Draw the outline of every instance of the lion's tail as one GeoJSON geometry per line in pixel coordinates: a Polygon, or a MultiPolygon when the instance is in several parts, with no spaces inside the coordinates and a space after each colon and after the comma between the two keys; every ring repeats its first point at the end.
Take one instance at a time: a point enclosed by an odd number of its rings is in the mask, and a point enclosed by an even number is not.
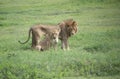
{"type": "Polygon", "coordinates": [[[19,41],[21,40],[17,41],[21,44],[24,44],[28,42],[30,38],[30,36],[32,29],[30,27],[28,35],[28,39],[24,42],[19,41]]]}

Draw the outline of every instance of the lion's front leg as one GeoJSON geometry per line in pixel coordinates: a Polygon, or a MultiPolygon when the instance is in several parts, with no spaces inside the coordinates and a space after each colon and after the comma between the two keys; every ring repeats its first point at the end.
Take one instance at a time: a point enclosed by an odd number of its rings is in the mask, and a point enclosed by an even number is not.
{"type": "Polygon", "coordinates": [[[65,46],[66,50],[70,50],[69,49],[68,39],[66,40],[65,41],[65,46]]]}
{"type": "Polygon", "coordinates": [[[63,40],[61,40],[62,46],[61,47],[64,51],[65,49],[65,44],[63,40]]]}
{"type": "Polygon", "coordinates": [[[65,50],[69,50],[68,40],[66,39],[64,40],[62,40],[62,49],[65,50]]]}

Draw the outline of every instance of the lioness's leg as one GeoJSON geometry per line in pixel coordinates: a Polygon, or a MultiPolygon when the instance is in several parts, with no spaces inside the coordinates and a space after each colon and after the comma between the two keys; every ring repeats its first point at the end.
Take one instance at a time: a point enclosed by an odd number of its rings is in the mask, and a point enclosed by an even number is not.
{"type": "Polygon", "coordinates": [[[35,48],[36,50],[41,51],[41,49],[42,49],[40,45],[37,45],[35,48]]]}
{"type": "Polygon", "coordinates": [[[32,31],[32,48],[35,48],[36,44],[36,40],[35,42],[36,38],[35,40],[35,35],[32,31]]]}
{"type": "Polygon", "coordinates": [[[32,45],[38,46],[36,45],[39,45],[40,40],[40,36],[38,32],[36,31],[33,32],[32,45]]]}
{"type": "Polygon", "coordinates": [[[57,43],[55,42],[52,43],[52,44],[55,51],[57,47],[57,43]]]}

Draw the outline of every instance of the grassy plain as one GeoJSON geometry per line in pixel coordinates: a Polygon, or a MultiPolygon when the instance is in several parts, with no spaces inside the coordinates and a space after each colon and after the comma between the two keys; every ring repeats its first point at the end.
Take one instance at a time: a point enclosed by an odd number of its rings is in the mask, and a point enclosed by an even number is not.
{"type": "Polygon", "coordinates": [[[119,79],[120,71],[120,1],[118,0],[12,0],[14,1],[8,0],[0,0],[0,78],[3,79],[119,79]],[[30,49],[31,43],[31,41],[24,45],[20,45],[17,40],[26,40],[27,38],[28,33],[28,29],[35,24],[39,24],[39,23],[43,24],[56,25],[63,20],[71,18],[72,18],[78,22],[78,32],[73,36],[69,39],[70,46],[70,50],[68,51],[64,51],[60,49],[60,42],[59,42],[57,52],[52,49],[43,52],[33,51],[30,49]]]}

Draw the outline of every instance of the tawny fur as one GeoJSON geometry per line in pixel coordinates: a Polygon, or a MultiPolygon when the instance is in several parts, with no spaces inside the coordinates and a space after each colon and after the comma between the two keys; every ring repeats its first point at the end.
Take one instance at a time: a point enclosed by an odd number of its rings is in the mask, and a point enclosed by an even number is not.
{"type": "Polygon", "coordinates": [[[48,33],[42,41],[40,41],[39,45],[36,46],[36,49],[40,51],[48,50],[49,48],[53,47],[55,51],[56,49],[56,44],[59,42],[57,41],[59,36],[59,32],[55,33],[57,32],[52,32],[54,33],[49,34],[48,33]]]}
{"type": "Polygon", "coordinates": [[[28,42],[30,38],[31,33],[32,35],[32,46],[30,47],[35,48],[36,48],[37,45],[39,45],[41,37],[46,34],[51,34],[55,29],[55,32],[59,32],[60,30],[61,29],[57,26],[52,26],[44,25],[38,24],[40,25],[36,25],[30,28],[29,31],[28,35],[28,39],[24,42],[19,41],[19,43],[24,44],[28,42]]]}
{"type": "Polygon", "coordinates": [[[64,20],[64,21],[58,24],[61,29],[61,31],[59,35],[59,39],[60,39],[62,44],[61,47],[63,50],[67,50],[65,49],[69,50],[68,40],[69,36],[70,38],[72,34],[73,36],[77,31],[77,22],[72,19],[67,19],[69,20],[64,20]]]}

